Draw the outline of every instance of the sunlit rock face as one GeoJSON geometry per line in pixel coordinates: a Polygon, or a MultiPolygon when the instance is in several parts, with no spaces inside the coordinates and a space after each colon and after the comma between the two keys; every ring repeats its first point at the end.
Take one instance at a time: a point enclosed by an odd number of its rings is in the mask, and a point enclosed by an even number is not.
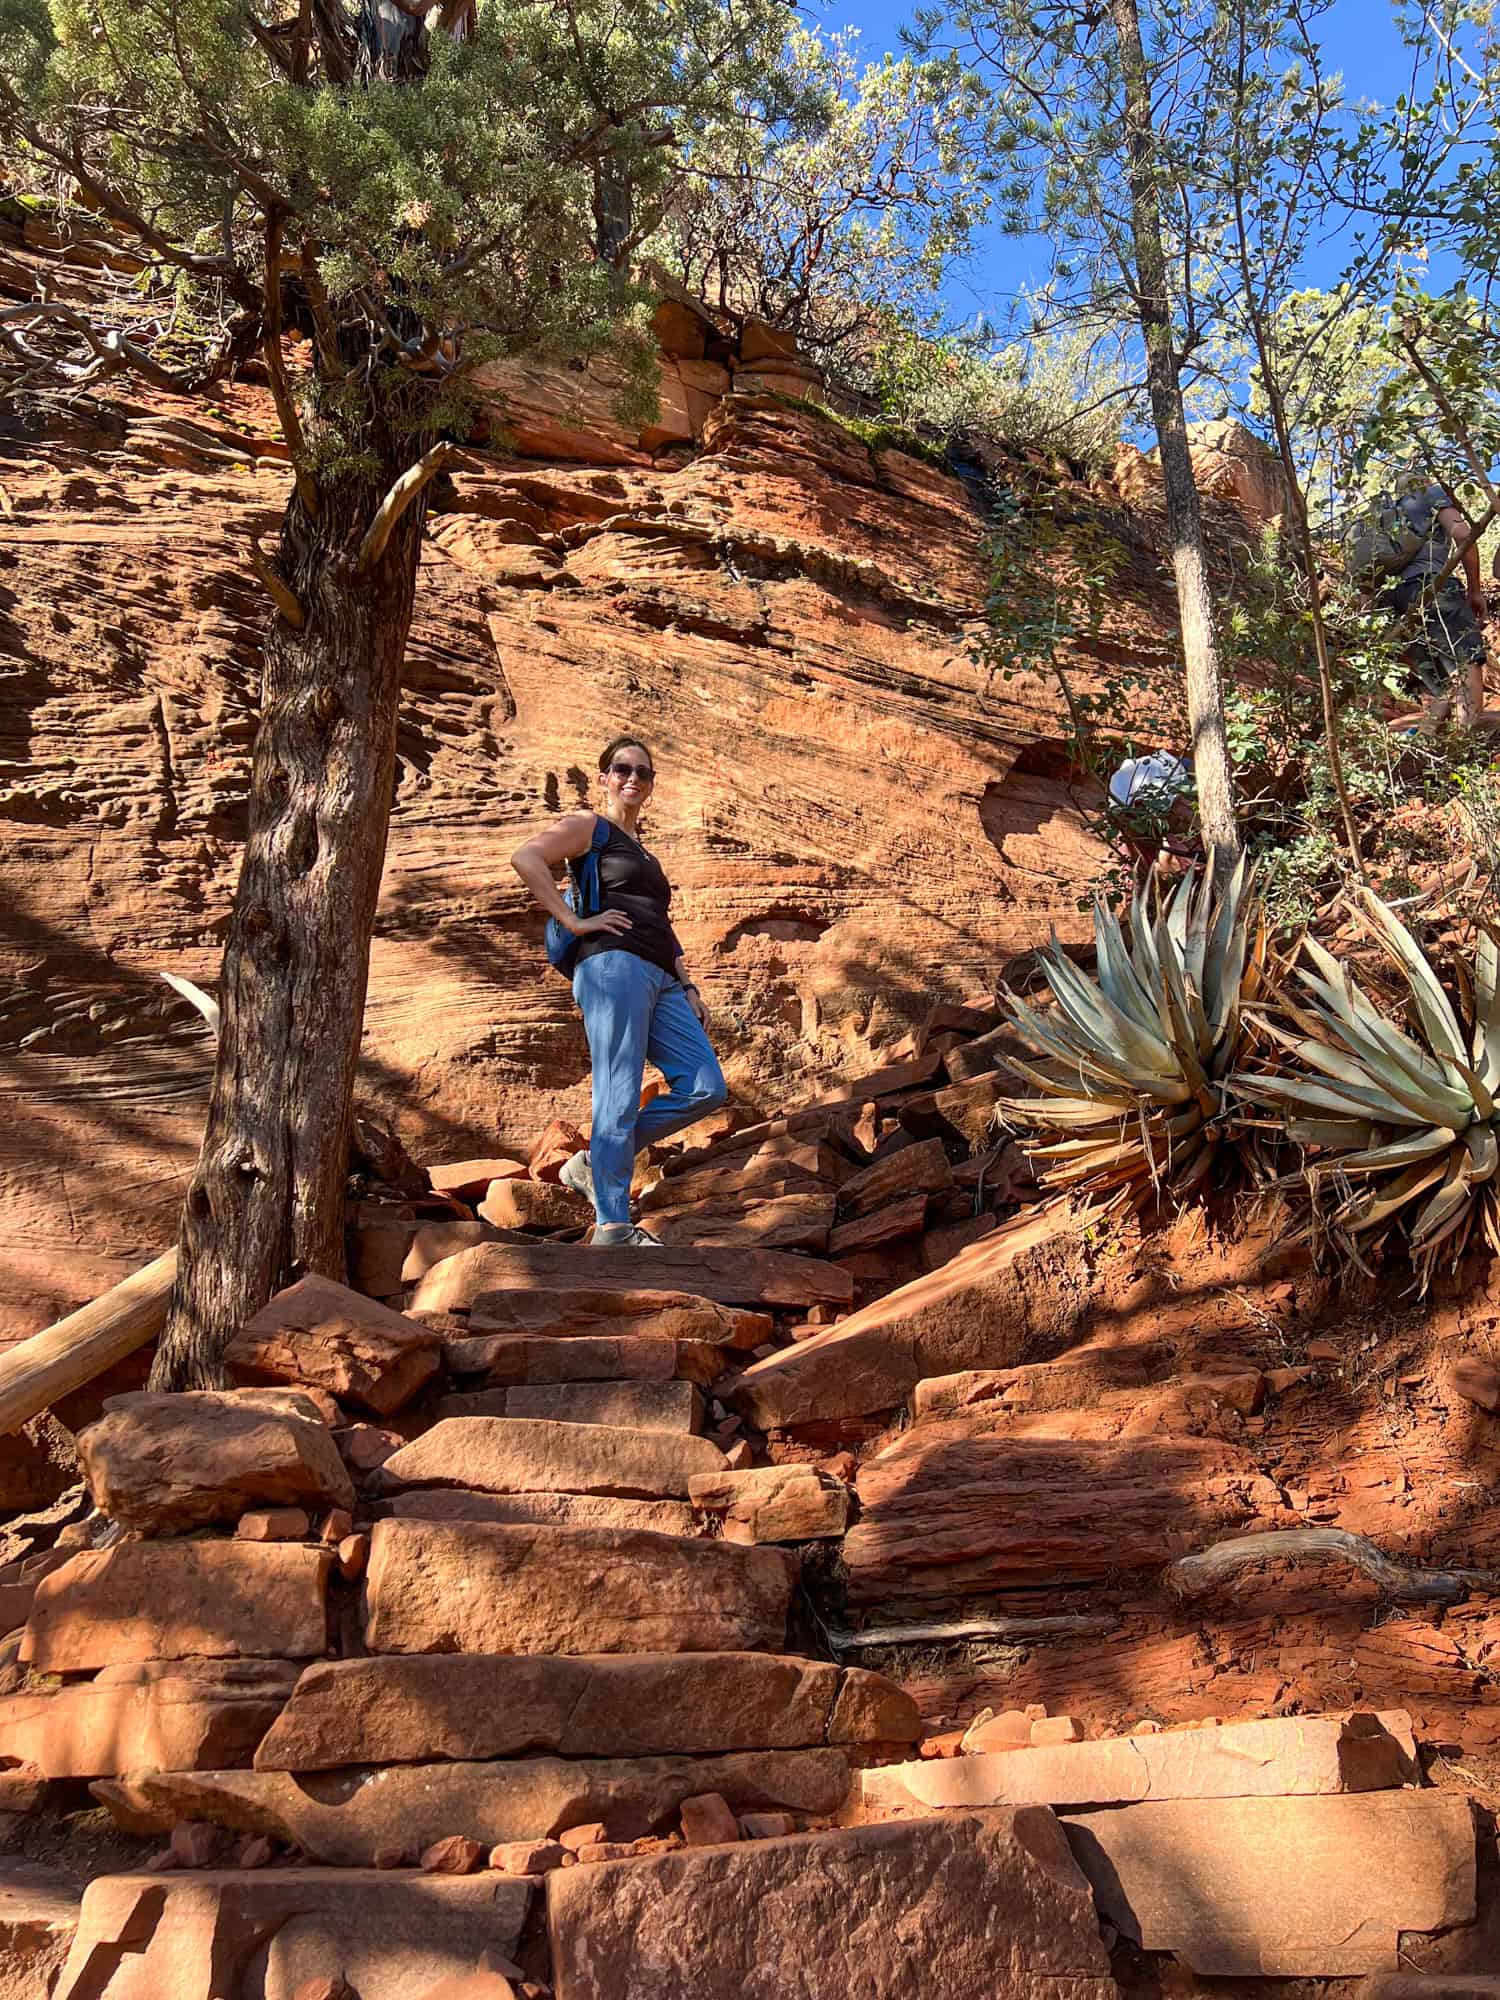
{"type": "MultiPolygon", "coordinates": [[[[754,369],[676,356],[663,365],[698,376],[683,415],[630,435],[611,420],[599,380],[497,382],[495,416],[528,452],[459,471],[435,493],[409,649],[394,812],[369,987],[362,1088],[426,1161],[520,1148],[549,1115],[586,1108],[587,1050],[569,991],[542,959],[540,923],[506,861],[520,837],[591,797],[598,750],[622,728],[641,731],[661,774],[644,828],[676,887],[675,913],[737,1097],[765,1112],[809,1095],[891,1043],[936,998],[977,999],[1053,926],[1075,938],[1104,853],[1080,813],[1062,696],[1050,675],[993,672],[971,657],[986,585],[984,486],[864,439],[808,403],[748,385],[754,369]]],[[[168,1240],[200,1127],[210,1055],[202,1022],[157,976],[169,970],[213,987],[236,877],[267,600],[244,561],[251,531],[273,541],[288,476],[264,390],[239,383],[205,406],[126,388],[117,404],[6,436],[0,540],[0,854],[5,906],[0,1053],[10,1113],[0,1133],[0,1335],[14,1337],[97,1292],[168,1240]]],[[[1152,514],[1065,479],[1055,489],[1059,519],[1103,505],[1122,554],[1101,638],[1069,642],[1069,674],[1084,688],[1128,664],[1174,673],[1171,618],[1152,514]]]]}

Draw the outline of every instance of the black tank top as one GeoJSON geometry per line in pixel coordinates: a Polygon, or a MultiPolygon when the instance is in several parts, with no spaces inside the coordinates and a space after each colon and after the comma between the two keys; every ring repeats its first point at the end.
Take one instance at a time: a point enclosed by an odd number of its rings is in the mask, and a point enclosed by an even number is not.
{"type": "Polygon", "coordinates": [[[683,950],[668,917],[672,891],[660,862],[611,820],[608,840],[599,853],[601,910],[622,910],[633,921],[631,931],[618,937],[608,933],[591,934],[580,940],[574,963],[608,950],[624,949],[675,976],[676,962],[683,950]]]}

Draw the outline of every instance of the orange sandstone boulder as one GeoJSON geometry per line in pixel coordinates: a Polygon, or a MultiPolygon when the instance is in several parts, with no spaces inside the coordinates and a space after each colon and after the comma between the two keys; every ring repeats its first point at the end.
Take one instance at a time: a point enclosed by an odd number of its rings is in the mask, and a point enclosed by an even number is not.
{"type": "Polygon", "coordinates": [[[0,1756],[32,1763],[48,1778],[98,1778],[137,1769],[212,1769],[248,1766],[262,1737],[276,1720],[297,1679],[298,1668],[288,1661],[182,1660],[105,1667],[93,1680],[47,1689],[30,1690],[0,1699],[0,1756]]]}
{"type": "Polygon", "coordinates": [[[687,1433],[625,1429],[601,1422],[559,1422],[527,1418],[461,1417],[442,1420],[384,1462],[379,1474],[383,1490],[396,1491],[414,1486],[451,1485],[487,1492],[549,1491],[647,1497],[686,1497],[692,1476],[724,1471],[723,1453],[708,1440],[687,1433]]]}
{"type": "Polygon", "coordinates": [[[480,1523],[391,1520],[375,1525],[366,1584],[366,1643],[370,1653],[479,1652],[538,1653],[776,1651],[782,1647],[796,1560],[777,1548],[744,1548],[623,1529],[494,1526],[480,1523]]]}
{"type": "Polygon", "coordinates": [[[409,1400],[439,1367],[439,1333],[331,1280],[312,1275],[279,1294],[254,1316],[231,1344],[226,1357],[231,1372],[242,1381],[309,1382],[379,1415],[387,1415],[409,1400]]]}
{"type": "Polygon", "coordinates": [[[299,1659],[323,1653],[327,1647],[326,1584],[332,1559],[328,1552],[299,1544],[260,1544],[231,1540],[120,1543],[106,1550],[81,1552],[42,1581],[35,1594],[23,1650],[33,1669],[43,1672],[83,1671],[138,1661],[170,1660],[189,1656],[299,1659]]]}
{"type": "Polygon", "coordinates": [[[663,1994],[692,1994],[695,2000],[742,2000],[751,1992],[796,1993],[800,2000],[847,2000],[856,1990],[874,1996],[920,1994],[930,2000],[1113,2000],[1116,1991],[1088,1887],[1051,1812],[1028,1809],[866,1826],[713,1847],[554,1873],[546,1878],[556,2000],[662,2000],[663,1994]]]}
{"type": "Polygon", "coordinates": [[[79,1435],[80,1459],[95,1507],[123,1526],[159,1534],[236,1519],[249,1509],[304,1504],[312,1508],[353,1505],[354,1489],[328,1430],[309,1403],[286,1393],[253,1391],[129,1394],[112,1399],[103,1417],[79,1435]]]}
{"type": "Polygon", "coordinates": [[[914,1702],[884,1676],[794,1657],[737,1652],[557,1657],[463,1654],[394,1656],[320,1662],[307,1667],[255,1754],[256,1769],[308,1771],[346,1765],[492,1759],[544,1752],[564,1756],[624,1757],[810,1747],[826,1744],[910,1739],[919,1725],[914,1702]]]}

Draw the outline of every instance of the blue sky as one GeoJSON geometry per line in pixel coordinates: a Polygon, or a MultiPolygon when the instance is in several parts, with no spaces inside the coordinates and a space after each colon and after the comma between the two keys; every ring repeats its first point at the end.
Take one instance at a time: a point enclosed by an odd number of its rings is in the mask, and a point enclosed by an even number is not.
{"type": "MultiPolygon", "coordinates": [[[[1327,71],[1343,75],[1346,102],[1371,99],[1389,104],[1409,83],[1410,54],[1401,39],[1387,0],[1336,0],[1318,24],[1327,71]]],[[[1022,287],[1035,285],[1046,276],[1046,258],[1040,247],[1010,238],[995,230],[984,235],[965,269],[953,273],[945,292],[955,322],[971,322],[978,312],[1001,320],[1007,304],[1022,287]]],[[[859,29],[865,53],[872,59],[887,49],[899,49],[899,26],[911,17],[915,0],[829,0],[812,14],[826,28],[849,25],[859,29]]],[[[1342,262],[1335,242],[1310,257],[1304,280],[1310,284],[1329,284],[1337,278],[1342,262]]]]}

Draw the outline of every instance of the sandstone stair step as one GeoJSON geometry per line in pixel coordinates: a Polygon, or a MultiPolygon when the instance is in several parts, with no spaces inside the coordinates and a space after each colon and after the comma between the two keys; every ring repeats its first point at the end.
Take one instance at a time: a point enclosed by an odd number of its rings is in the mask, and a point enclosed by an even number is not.
{"type": "Polygon", "coordinates": [[[599,1821],[630,1839],[670,1825],[685,1798],[718,1791],[736,1811],[769,1810],[820,1816],[836,1813],[846,1803],[851,1782],[847,1756],[840,1747],[819,1747],[676,1757],[575,1760],[540,1755],[512,1760],[347,1767],[328,1772],[230,1771],[211,1773],[144,1772],[94,1782],[90,1790],[124,1831],[163,1834],[184,1819],[286,1841],[317,1861],[344,1868],[372,1867],[377,1855],[408,1854],[414,1859],[430,1844],[456,1834],[488,1844],[549,1838],[576,1825],[599,1821]]]}
{"type": "Polygon", "coordinates": [[[1023,1407],[1034,1410],[1060,1409],[1090,1404],[1102,1393],[1123,1388],[1143,1388],[1169,1372],[1172,1351],[1163,1342],[1144,1340],[1113,1345],[1080,1345],[1051,1360],[1001,1369],[971,1369],[918,1381],[912,1395],[912,1411],[915,1422],[994,1407],[1023,1407]]]}
{"type": "Polygon", "coordinates": [[[1063,1817],[1072,1851],[1094,1888],[1101,1916],[1140,1949],[1173,1953],[1198,1975],[1230,1977],[1342,1978],[1397,1969],[1400,1933],[1436,1931],[1473,1922],[1476,1908],[1476,1849],[1472,1808],[1463,1795],[1426,1789],[1350,1796],[1159,1801],[1063,1817]]]}
{"type": "Polygon", "coordinates": [[[758,1653],[616,1654],[559,1658],[465,1654],[385,1656],[315,1663],[303,1672],[253,1754],[257,1771],[312,1771],[355,1765],[495,1760],[535,1754],[612,1758],[913,1742],[921,1727],[915,1703],[885,1676],[798,1657],[758,1653]]]}
{"type": "Polygon", "coordinates": [[[614,1496],[540,1492],[497,1494],[460,1488],[432,1487],[397,1493],[380,1504],[384,1515],[399,1520],[441,1521],[561,1527],[639,1529],[657,1534],[699,1538],[703,1533],[703,1521],[687,1501],[668,1499],[634,1499],[614,1496]]]}
{"type": "Polygon", "coordinates": [[[38,1584],[22,1647],[22,1658],[39,1672],[70,1672],[186,1657],[299,1659],[321,1655],[328,1649],[327,1587],[332,1558],[327,1551],[298,1544],[168,1540],[119,1543],[105,1550],[81,1552],[38,1584]]]}
{"type": "Polygon", "coordinates": [[[365,1585],[365,1646],[368,1653],[481,1652],[542,1653],[783,1651],[797,1560],[782,1549],[681,1538],[634,1529],[496,1525],[482,1522],[397,1519],[375,1524],[365,1585]]]}
{"type": "Polygon", "coordinates": [[[703,1396],[691,1382],[607,1381],[520,1385],[445,1396],[433,1408],[437,1420],[459,1417],[506,1417],[667,1433],[697,1434],[702,1430],[703,1396]]]}
{"type": "Polygon", "coordinates": [[[1408,1714],[1386,1716],[1272,1718],[1207,1728],[1000,1750],[872,1768],[862,1772],[862,1797],[868,1809],[968,1809],[1006,1805],[1083,1806],[1157,1799],[1316,1796],[1395,1789],[1417,1781],[1408,1714]]]}
{"type": "Polygon", "coordinates": [[[210,1769],[249,1766],[266,1731],[275,1723],[298,1680],[299,1668],[293,1661],[186,1659],[104,1667],[92,1680],[34,1687],[0,1698],[0,1757],[35,1766],[47,1779],[82,1779],[112,1776],[136,1769],[210,1769]]]}
{"type": "MultiPolygon", "coordinates": [[[[476,1339],[625,1340],[674,1341],[678,1347],[707,1345],[726,1350],[749,1350],[764,1344],[775,1330],[772,1314],[727,1305],[686,1292],[649,1287],[613,1291],[554,1285],[478,1292],[467,1309],[468,1339],[450,1334],[444,1344],[449,1367],[459,1373],[478,1372],[486,1365],[476,1339]]],[[[470,1291],[461,1281],[458,1288],[467,1300],[470,1291]]]]}
{"type": "Polygon", "coordinates": [[[783,1251],[721,1248],[640,1250],[626,1247],[560,1244],[540,1240],[535,1247],[500,1244],[481,1244],[437,1265],[419,1281],[408,1303],[412,1311],[466,1309],[480,1293],[572,1284],[586,1290],[630,1292],[647,1286],[705,1297],[720,1303],[744,1306],[802,1306],[822,1302],[847,1306],[854,1295],[851,1278],[836,1266],[783,1251]]]}
{"type": "Polygon", "coordinates": [[[743,2000],[747,1994],[794,1994],[801,2000],[919,1994],[931,2000],[1114,2000],[1117,1993],[1086,1880],[1072,1861],[1058,1823],[1048,1812],[1026,1809],[846,1828],[701,1848],[556,1872],[545,1878],[555,2000],[660,2000],[690,1993],[694,2000],[743,2000]]]}
{"type": "Polygon", "coordinates": [[[722,1351],[705,1343],[629,1334],[617,1336],[582,1336],[572,1339],[519,1335],[482,1335],[448,1340],[444,1346],[445,1365],[451,1375],[480,1379],[485,1388],[583,1381],[667,1382],[678,1378],[699,1381],[696,1351],[702,1348],[715,1375],[723,1371],[722,1351]]]}
{"type": "Polygon", "coordinates": [[[91,1882],[83,1894],[74,1941],[52,2000],[305,2000],[309,1992],[355,1991],[361,2000],[425,2000],[439,1982],[476,1975],[485,1951],[508,1960],[517,1952],[535,1889],[527,1880],[489,1873],[457,1877],[372,1869],[302,1868],[104,1875],[91,1882]]]}
{"type": "Polygon", "coordinates": [[[717,1196],[674,1207],[659,1205],[650,1212],[650,1229],[669,1247],[740,1247],[770,1250],[805,1250],[821,1254],[829,1249],[835,1214],[834,1193],[816,1191],[788,1192],[767,1199],[747,1198],[744,1194],[717,1196]]]}
{"type": "Polygon", "coordinates": [[[709,1440],[680,1431],[628,1428],[600,1421],[568,1422],[539,1418],[467,1416],[445,1418],[386,1460],[378,1472],[381,1490],[388,1493],[416,1486],[451,1485],[496,1493],[565,1492],[647,1498],[686,1498],[693,1475],[726,1470],[724,1454],[709,1440]]]}

